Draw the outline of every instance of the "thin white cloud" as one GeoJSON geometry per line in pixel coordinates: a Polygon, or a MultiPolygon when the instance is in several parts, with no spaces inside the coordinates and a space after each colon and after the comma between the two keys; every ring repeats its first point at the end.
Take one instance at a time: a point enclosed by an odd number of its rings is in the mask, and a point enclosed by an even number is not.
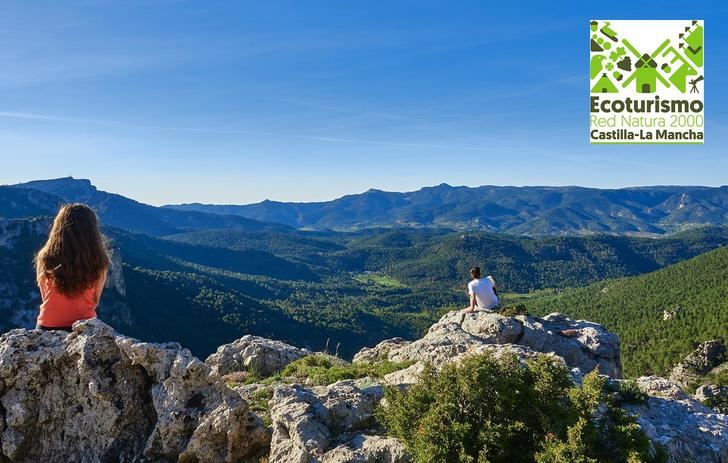
{"type": "Polygon", "coordinates": [[[491,152],[499,151],[496,147],[450,144],[424,143],[394,142],[388,141],[344,138],[327,136],[307,135],[239,129],[224,129],[205,127],[183,127],[141,124],[130,124],[118,121],[78,118],[47,114],[10,111],[0,111],[0,117],[44,121],[56,121],[78,123],[112,125],[141,129],[166,131],[193,132],[216,134],[226,134],[255,135],[279,138],[283,137],[295,139],[331,143],[362,145],[372,145],[394,147],[452,150],[491,152]]]}
{"type": "Polygon", "coordinates": [[[0,117],[13,118],[27,119],[42,120],[66,120],[62,118],[46,115],[28,113],[20,112],[12,112],[0,111],[0,117]]]}
{"type": "Polygon", "coordinates": [[[396,147],[422,148],[433,149],[458,150],[474,151],[493,152],[498,151],[498,149],[484,146],[455,145],[445,144],[413,143],[388,142],[384,141],[367,140],[314,136],[295,136],[299,138],[317,141],[337,143],[358,144],[363,144],[396,147]]]}
{"type": "Polygon", "coordinates": [[[111,77],[154,67],[162,67],[176,59],[175,55],[170,53],[165,55],[160,53],[140,52],[133,53],[127,50],[102,53],[78,52],[70,52],[62,50],[49,54],[32,47],[20,48],[0,54],[0,68],[8,70],[0,75],[0,87],[25,87],[49,83],[56,84],[60,82],[102,77],[111,77]]]}
{"type": "Polygon", "coordinates": [[[85,123],[104,124],[111,123],[113,122],[99,120],[75,118],[62,116],[22,112],[0,111],[0,117],[9,118],[52,121],[81,122],[85,123]]]}

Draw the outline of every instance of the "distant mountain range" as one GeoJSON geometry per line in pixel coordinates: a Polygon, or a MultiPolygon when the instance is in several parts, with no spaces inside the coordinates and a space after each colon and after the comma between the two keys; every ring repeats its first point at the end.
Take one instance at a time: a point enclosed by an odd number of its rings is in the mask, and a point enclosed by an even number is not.
{"type": "Polygon", "coordinates": [[[505,186],[457,187],[442,184],[412,192],[399,193],[374,190],[325,202],[297,203],[267,201],[246,205],[224,205],[186,204],[165,206],[165,209],[234,215],[262,221],[279,223],[298,228],[343,230],[387,226],[442,227],[460,229],[474,229],[530,235],[546,235],[583,233],[662,234],[698,225],[724,225],[728,219],[728,187],[674,186],[660,186],[617,189],[601,189],[577,187],[509,187],[505,186]]]}
{"type": "Polygon", "coordinates": [[[567,235],[600,233],[638,235],[660,235],[694,227],[728,224],[728,187],[680,186],[658,186],[617,189],[601,189],[578,187],[503,187],[499,186],[455,187],[444,184],[404,193],[373,190],[324,202],[299,203],[268,201],[246,205],[211,205],[196,203],[154,207],[119,195],[98,190],[89,180],[68,177],[0,187],[0,217],[9,218],[38,215],[52,215],[60,202],[84,202],[95,208],[105,224],[156,236],[161,236],[197,230],[221,229],[251,231],[287,231],[292,228],[343,231],[381,227],[428,227],[490,231],[521,235],[567,235]]]}
{"type": "Polygon", "coordinates": [[[99,190],[88,180],[68,177],[58,179],[33,181],[16,185],[0,186],[0,217],[13,218],[32,216],[55,215],[60,204],[66,202],[81,202],[95,208],[103,224],[156,236],[160,236],[187,231],[207,229],[233,229],[249,231],[284,231],[290,228],[281,224],[265,223],[239,216],[214,214],[201,211],[180,211],[168,208],[160,208],[138,202],[120,195],[99,190]]]}

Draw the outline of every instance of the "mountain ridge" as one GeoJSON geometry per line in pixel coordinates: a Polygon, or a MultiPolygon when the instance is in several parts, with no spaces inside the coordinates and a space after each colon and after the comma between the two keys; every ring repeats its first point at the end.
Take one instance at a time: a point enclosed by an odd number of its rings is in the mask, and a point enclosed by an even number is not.
{"type": "MultiPolygon", "coordinates": [[[[0,215],[9,218],[17,218],[30,215],[54,215],[58,206],[65,202],[82,202],[94,208],[103,223],[114,226],[155,236],[159,236],[193,230],[222,228],[235,229],[245,229],[251,231],[276,230],[289,230],[287,226],[276,223],[266,223],[238,216],[229,216],[198,211],[179,211],[161,208],[143,203],[116,193],[111,193],[100,190],[87,179],[76,179],[71,176],[56,179],[38,180],[17,184],[0,186],[0,199],[7,197],[15,197],[17,202],[22,196],[22,192],[26,192],[28,196],[43,195],[46,203],[31,214],[24,210],[11,210],[13,205],[1,207],[0,215]]],[[[31,200],[25,200],[23,204],[32,204],[31,200]]]]}
{"type": "Polygon", "coordinates": [[[308,202],[285,202],[268,200],[244,205],[221,205],[194,203],[162,206],[163,208],[240,216],[258,220],[282,223],[295,228],[344,230],[383,226],[437,227],[459,229],[475,229],[529,235],[604,233],[660,235],[699,225],[721,225],[728,219],[728,186],[676,186],[662,185],[607,189],[576,186],[499,186],[487,185],[476,187],[440,185],[407,192],[390,192],[374,189],[328,201],[308,202]]]}
{"type": "Polygon", "coordinates": [[[62,178],[0,186],[0,197],[4,203],[0,215],[12,218],[15,211],[26,210],[24,216],[54,213],[47,203],[84,202],[95,208],[105,223],[156,236],[161,236],[201,229],[242,229],[250,231],[301,229],[348,231],[360,229],[403,227],[478,230],[526,236],[604,234],[657,236],[699,226],[722,225],[728,222],[728,187],[656,185],[609,189],[574,186],[451,186],[445,183],[408,192],[390,192],[372,188],[361,194],[346,195],[330,201],[308,202],[285,202],[269,200],[245,205],[215,205],[199,203],[153,206],[120,195],[99,190],[88,179],[62,178]],[[23,199],[18,190],[35,191],[23,199]],[[42,199],[30,199],[31,195],[47,195],[42,199]],[[46,207],[39,206],[38,201],[46,202],[46,207]]]}

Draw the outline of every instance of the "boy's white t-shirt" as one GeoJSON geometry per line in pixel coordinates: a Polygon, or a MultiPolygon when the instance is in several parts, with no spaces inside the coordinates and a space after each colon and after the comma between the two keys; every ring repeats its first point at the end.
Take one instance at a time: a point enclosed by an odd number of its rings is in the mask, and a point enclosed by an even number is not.
{"type": "Polygon", "coordinates": [[[492,309],[498,306],[499,302],[499,297],[494,293],[493,284],[489,276],[485,278],[472,280],[468,285],[468,294],[471,295],[475,294],[477,306],[484,309],[492,309]]]}

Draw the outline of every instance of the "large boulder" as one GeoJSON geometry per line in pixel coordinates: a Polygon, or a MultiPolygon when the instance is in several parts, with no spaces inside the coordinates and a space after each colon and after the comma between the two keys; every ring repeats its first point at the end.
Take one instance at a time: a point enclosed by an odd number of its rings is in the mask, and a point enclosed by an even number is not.
{"type": "Polygon", "coordinates": [[[377,357],[399,362],[410,361],[430,363],[436,368],[463,355],[480,352],[483,345],[517,345],[540,353],[551,353],[563,359],[567,366],[578,369],[584,373],[597,369],[603,374],[616,378],[621,377],[620,341],[618,337],[598,324],[580,320],[576,321],[560,314],[551,314],[543,318],[523,316],[507,317],[494,312],[482,311],[471,312],[455,311],[446,314],[432,326],[423,338],[413,342],[404,341],[398,338],[384,341],[373,348],[362,349],[354,358],[355,362],[371,361],[377,357]]]}
{"type": "Polygon", "coordinates": [[[643,377],[636,380],[637,384],[648,396],[647,400],[641,404],[626,405],[626,409],[636,416],[637,421],[650,439],[664,447],[668,453],[670,462],[728,463],[728,417],[704,406],[686,394],[677,383],[667,379],[656,377],[643,377]]]}
{"type": "Polygon", "coordinates": [[[728,351],[723,343],[719,340],[710,340],[701,344],[680,363],[674,367],[670,374],[670,379],[684,388],[688,387],[693,383],[701,379],[705,375],[728,359],[728,351]]]}
{"type": "Polygon", "coordinates": [[[622,374],[621,364],[620,341],[617,335],[609,331],[599,324],[582,320],[573,320],[562,314],[554,313],[541,318],[518,316],[517,318],[523,325],[523,334],[517,343],[543,353],[553,353],[563,358],[570,367],[577,368],[584,373],[588,373],[596,368],[602,374],[615,378],[621,378],[622,374]]]}
{"type": "Polygon", "coordinates": [[[354,357],[352,362],[375,362],[388,359],[390,351],[399,349],[411,343],[400,337],[396,337],[382,341],[373,347],[363,347],[354,357]]]}
{"type": "Polygon", "coordinates": [[[383,388],[377,385],[361,386],[354,381],[346,380],[327,386],[308,389],[299,386],[281,387],[276,388],[270,404],[273,434],[269,459],[270,463],[345,463],[349,462],[398,463],[409,461],[403,445],[395,439],[378,436],[381,430],[376,428],[376,421],[373,415],[376,406],[383,396],[383,388]]]}
{"type": "Polygon", "coordinates": [[[210,368],[177,344],[153,344],[118,335],[107,325],[95,319],[76,323],[71,333],[17,329],[0,336],[0,461],[23,462],[169,461],[192,462],[253,462],[268,449],[269,433],[248,409],[247,402],[210,372],[210,368]]]}
{"type": "Polygon", "coordinates": [[[216,352],[207,357],[206,363],[211,367],[214,374],[225,375],[236,372],[247,371],[266,376],[270,375],[282,369],[287,365],[297,359],[310,354],[309,350],[296,347],[283,342],[252,335],[247,335],[230,343],[219,347],[216,352]]]}

